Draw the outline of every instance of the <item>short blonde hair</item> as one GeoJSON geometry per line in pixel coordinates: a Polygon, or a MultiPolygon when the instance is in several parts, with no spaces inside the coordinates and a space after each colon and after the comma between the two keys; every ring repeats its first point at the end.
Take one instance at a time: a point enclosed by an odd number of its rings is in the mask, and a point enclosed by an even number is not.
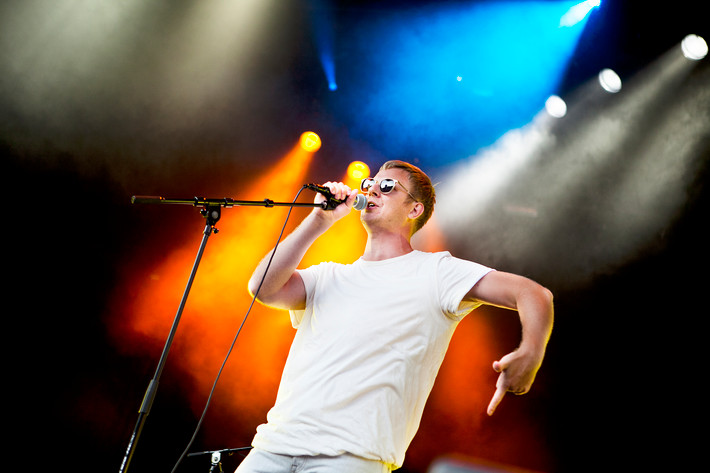
{"type": "Polygon", "coordinates": [[[434,187],[428,175],[416,166],[406,162],[398,160],[391,160],[386,162],[380,167],[380,171],[390,169],[401,169],[407,172],[409,176],[409,184],[408,188],[417,201],[423,204],[424,210],[422,214],[416,219],[412,233],[413,234],[423,227],[430,218],[433,212],[436,199],[434,187]]]}

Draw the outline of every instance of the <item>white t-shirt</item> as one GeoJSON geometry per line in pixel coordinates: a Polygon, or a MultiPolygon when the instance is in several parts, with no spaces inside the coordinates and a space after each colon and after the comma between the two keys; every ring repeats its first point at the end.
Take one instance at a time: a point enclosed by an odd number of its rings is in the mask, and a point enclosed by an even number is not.
{"type": "Polygon", "coordinates": [[[406,450],[418,429],[424,407],[456,326],[463,317],[478,305],[461,302],[463,297],[491,269],[472,262],[452,257],[448,252],[430,253],[415,251],[402,256],[382,261],[358,260],[352,264],[324,263],[299,271],[306,288],[307,302],[305,311],[290,311],[292,324],[297,329],[283,373],[275,404],[267,416],[267,423],[258,427],[252,446],[278,454],[293,455],[337,455],[347,453],[382,462],[396,469],[402,465],[406,450]]]}

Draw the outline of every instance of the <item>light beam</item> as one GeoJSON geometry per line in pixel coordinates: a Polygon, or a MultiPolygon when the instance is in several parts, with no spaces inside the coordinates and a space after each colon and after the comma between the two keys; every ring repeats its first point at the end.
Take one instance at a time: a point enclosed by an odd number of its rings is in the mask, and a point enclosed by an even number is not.
{"type": "Polygon", "coordinates": [[[710,92],[707,88],[708,71],[690,74],[696,62],[687,60],[674,48],[625,82],[625,94],[606,94],[593,79],[566,98],[568,109],[564,120],[545,121],[540,118],[519,130],[508,133],[492,147],[481,152],[443,177],[437,211],[442,230],[455,251],[496,267],[505,267],[560,288],[574,288],[587,283],[599,274],[614,270],[663,244],[663,236],[681,212],[695,175],[702,164],[703,143],[708,132],[710,92]]]}
{"type": "MultiPolygon", "coordinates": [[[[201,413],[215,377],[251,301],[246,287],[251,273],[263,256],[274,246],[288,211],[286,207],[235,207],[223,210],[221,219],[218,223],[219,233],[212,236],[205,250],[176,335],[169,363],[180,370],[188,399],[195,413],[201,413]]],[[[293,334],[287,314],[256,304],[219,383],[212,406],[221,418],[241,419],[244,427],[241,431],[231,423],[227,433],[220,433],[218,429],[203,429],[204,436],[240,435],[251,436],[255,426],[262,422],[276,392],[284,359],[293,334]]],[[[152,355],[163,343],[181,296],[198,247],[200,230],[185,244],[165,254],[163,260],[151,267],[140,267],[120,285],[114,295],[119,316],[112,320],[111,331],[118,351],[132,355],[152,355]]],[[[236,189],[235,199],[260,201],[266,199],[291,202],[306,179],[306,174],[314,154],[303,150],[297,142],[290,152],[268,172],[253,180],[251,187],[236,189]]],[[[201,229],[202,223],[194,209],[185,207],[185,223],[201,229]]],[[[302,218],[295,209],[292,225],[302,218]]],[[[214,438],[215,443],[222,443],[225,438],[214,438]]]]}
{"type": "Polygon", "coordinates": [[[570,27],[576,25],[585,19],[592,9],[599,7],[601,3],[600,0],[586,0],[570,8],[560,20],[560,27],[570,27]]]}

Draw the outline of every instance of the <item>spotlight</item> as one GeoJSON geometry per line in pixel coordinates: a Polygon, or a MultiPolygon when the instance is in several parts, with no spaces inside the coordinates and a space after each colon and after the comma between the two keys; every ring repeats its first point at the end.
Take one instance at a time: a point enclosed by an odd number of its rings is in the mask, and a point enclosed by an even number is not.
{"type": "Polygon", "coordinates": [[[612,93],[616,93],[620,91],[622,86],[621,80],[617,74],[612,70],[607,68],[601,71],[598,77],[600,84],[605,91],[612,93]]]}
{"type": "Polygon", "coordinates": [[[321,148],[321,140],[319,136],[313,132],[309,131],[303,133],[300,138],[300,145],[303,150],[310,152],[314,152],[321,148]]]}
{"type": "Polygon", "coordinates": [[[699,60],[704,58],[708,52],[708,46],[705,40],[698,35],[690,34],[683,39],[681,43],[681,48],[684,56],[691,60],[699,60]]]}
{"type": "Polygon", "coordinates": [[[551,116],[556,118],[560,118],[566,115],[567,106],[564,100],[558,96],[554,95],[549,97],[545,103],[545,109],[551,116]]]}
{"type": "Polygon", "coordinates": [[[364,178],[369,177],[370,173],[369,166],[363,162],[359,161],[354,161],[349,164],[347,171],[347,176],[354,181],[358,182],[364,178]]]}

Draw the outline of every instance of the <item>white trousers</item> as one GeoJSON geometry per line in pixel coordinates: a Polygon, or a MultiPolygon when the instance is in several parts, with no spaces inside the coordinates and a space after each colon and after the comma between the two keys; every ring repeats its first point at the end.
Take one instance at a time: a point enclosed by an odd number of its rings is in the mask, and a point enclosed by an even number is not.
{"type": "Polygon", "coordinates": [[[388,466],[378,461],[370,460],[347,454],[340,455],[335,457],[322,455],[316,456],[290,456],[275,454],[253,448],[238,467],[235,473],[387,473],[391,471],[388,466]]]}

